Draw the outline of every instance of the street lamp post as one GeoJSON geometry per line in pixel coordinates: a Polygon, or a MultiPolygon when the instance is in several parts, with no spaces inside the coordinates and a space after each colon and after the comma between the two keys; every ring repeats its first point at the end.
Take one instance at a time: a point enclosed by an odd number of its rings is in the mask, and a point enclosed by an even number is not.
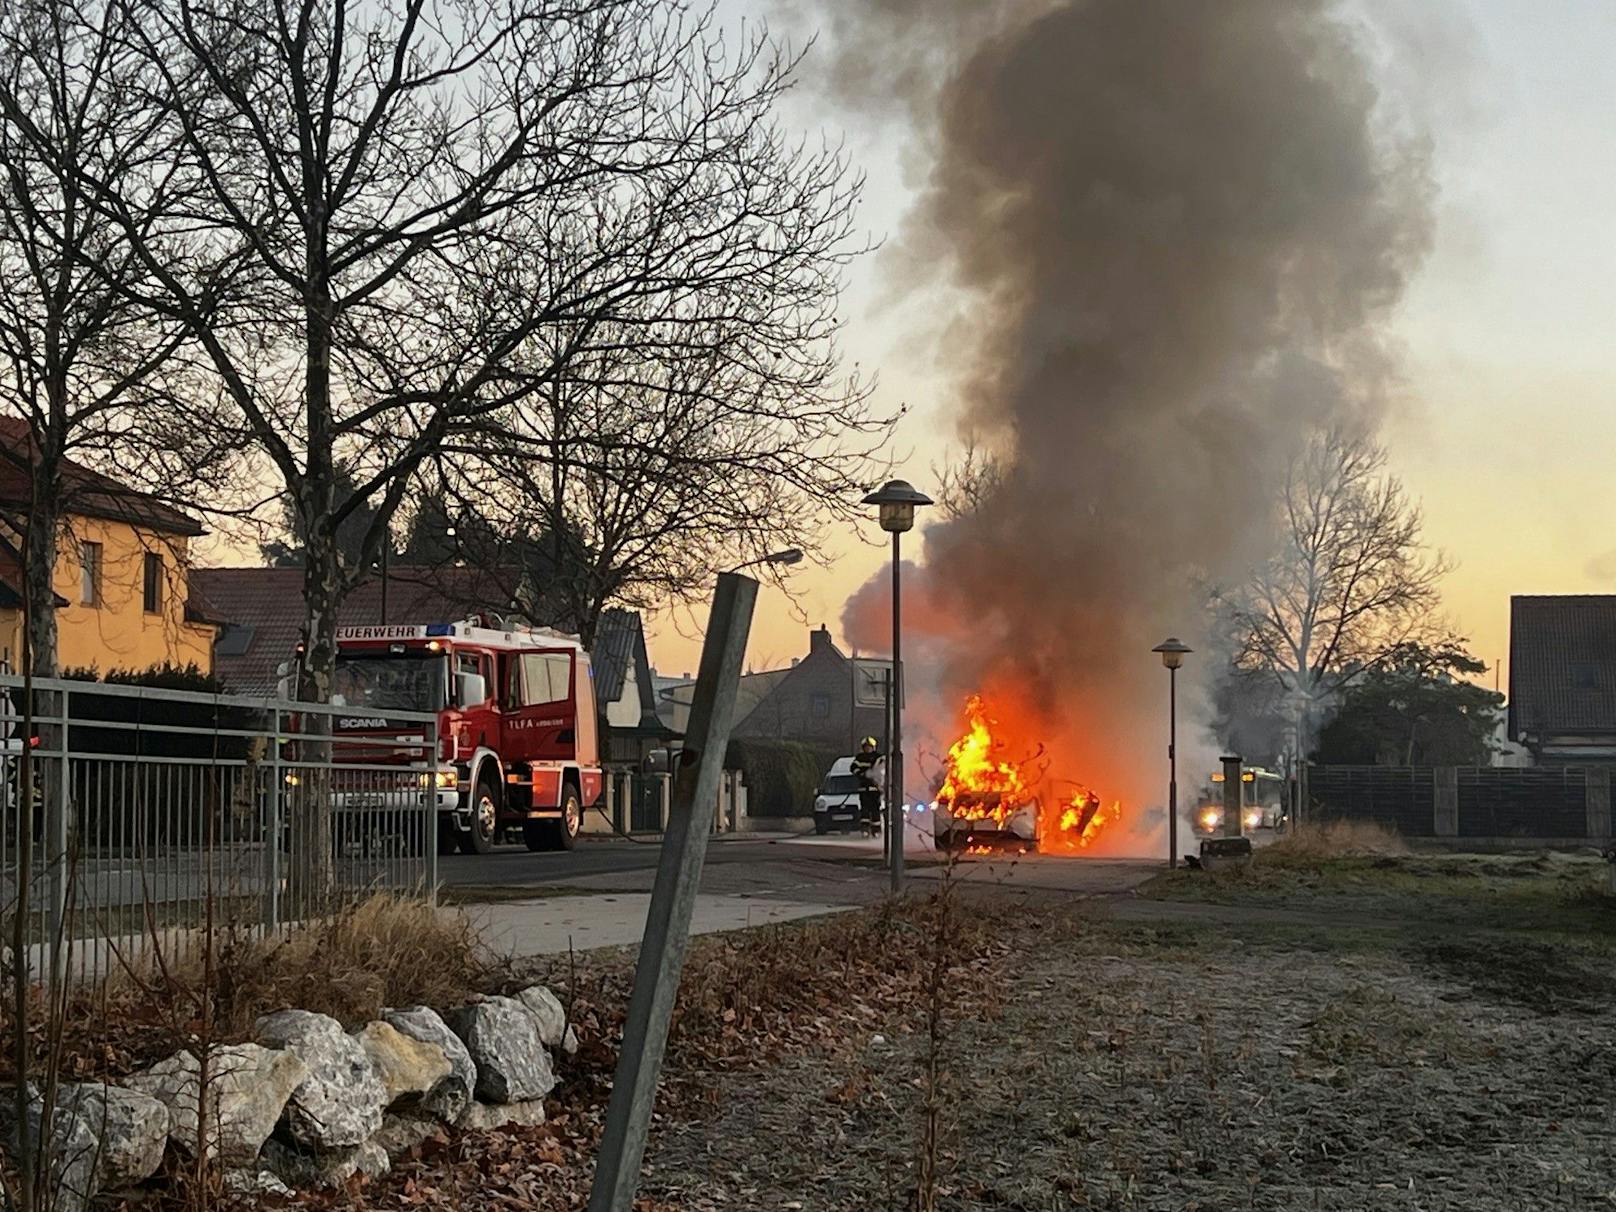
{"type": "Polygon", "coordinates": [[[888,843],[891,892],[895,894],[901,891],[903,879],[903,851],[904,829],[902,810],[904,795],[901,720],[903,697],[901,653],[901,534],[913,528],[916,507],[934,504],[931,499],[903,480],[892,480],[863,499],[864,504],[877,505],[880,528],[892,535],[892,625],[891,740],[888,757],[888,843]]]}
{"type": "Polygon", "coordinates": [[[800,563],[804,557],[804,553],[800,549],[790,548],[760,556],[743,563],[728,571],[734,573],[761,564],[776,566],[790,566],[800,563]]]}
{"type": "Polygon", "coordinates": [[[1175,637],[1171,637],[1151,650],[1160,655],[1163,664],[1169,673],[1170,694],[1169,717],[1170,735],[1168,751],[1170,772],[1168,813],[1169,819],[1169,870],[1176,868],[1177,856],[1177,822],[1176,741],[1176,675],[1184,656],[1194,651],[1175,637]]]}

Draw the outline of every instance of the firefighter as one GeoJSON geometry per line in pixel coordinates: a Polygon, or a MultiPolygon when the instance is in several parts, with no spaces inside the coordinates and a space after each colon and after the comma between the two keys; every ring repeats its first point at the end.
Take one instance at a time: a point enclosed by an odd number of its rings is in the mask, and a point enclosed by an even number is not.
{"type": "Polygon", "coordinates": [[[882,793],[877,771],[882,759],[876,740],[873,736],[867,736],[861,743],[859,752],[852,758],[851,765],[852,773],[859,779],[861,815],[864,828],[871,835],[878,834],[880,825],[882,793]]]}

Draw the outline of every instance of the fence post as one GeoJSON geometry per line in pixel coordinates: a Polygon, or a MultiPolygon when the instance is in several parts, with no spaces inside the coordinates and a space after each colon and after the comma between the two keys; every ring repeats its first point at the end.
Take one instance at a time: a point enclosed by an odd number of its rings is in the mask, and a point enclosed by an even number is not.
{"type": "Polygon", "coordinates": [[[435,906],[438,900],[439,878],[437,787],[436,775],[440,752],[437,720],[435,716],[426,726],[427,742],[424,766],[424,819],[421,832],[424,841],[427,865],[428,899],[435,906]]]}
{"type": "Polygon", "coordinates": [[[1449,766],[1433,767],[1434,793],[1434,810],[1433,831],[1435,837],[1457,837],[1459,832],[1458,791],[1457,768],[1449,766]]]}
{"type": "Polygon", "coordinates": [[[266,841],[267,891],[265,914],[267,927],[272,931],[278,928],[280,921],[280,890],[281,872],[280,855],[282,818],[281,807],[285,784],[281,761],[282,707],[277,703],[271,707],[271,734],[269,738],[271,753],[269,784],[266,797],[267,821],[262,822],[266,841]]]}
{"type": "Polygon", "coordinates": [[[1585,794],[1585,828],[1588,839],[1598,841],[1608,840],[1612,835],[1611,787],[1610,768],[1605,766],[1593,766],[1586,769],[1585,794]]]}
{"type": "Polygon", "coordinates": [[[48,940],[52,986],[58,989],[64,974],[61,970],[68,908],[69,774],[67,719],[70,713],[66,690],[49,693],[48,699],[59,713],[46,735],[53,734],[57,750],[55,761],[46,767],[54,773],[47,785],[45,832],[49,883],[48,940]]]}
{"type": "Polygon", "coordinates": [[[714,811],[758,584],[750,579],[729,572],[719,576],[703,648],[685,743],[678,760],[678,791],[665,835],[649,911],[588,1206],[589,1212],[628,1212],[632,1209],[711,823],[705,816],[714,811]]]}

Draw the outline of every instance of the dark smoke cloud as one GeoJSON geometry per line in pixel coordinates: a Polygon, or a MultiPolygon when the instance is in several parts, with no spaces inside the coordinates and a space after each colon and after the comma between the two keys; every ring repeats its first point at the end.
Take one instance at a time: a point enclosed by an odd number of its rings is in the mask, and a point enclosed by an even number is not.
{"type": "MultiPolygon", "coordinates": [[[[1198,582],[1236,577],[1268,540],[1269,504],[1290,450],[1322,422],[1375,424],[1395,386],[1395,357],[1383,330],[1430,238],[1431,191],[1426,147],[1386,120],[1354,28],[1314,0],[1103,0],[1015,5],[909,0],[843,0],[829,27],[845,101],[862,109],[879,100],[908,123],[931,167],[890,266],[917,288],[943,282],[965,298],[956,412],[960,428],[990,442],[1007,464],[1002,487],[977,515],[930,528],[912,590],[911,708],[925,718],[928,681],[950,715],[967,690],[1000,688],[1020,699],[1021,724],[1050,743],[1060,766],[1134,802],[1159,803],[1164,677],[1148,649],[1171,631],[1195,644],[1205,620],[1198,582]]],[[[887,645],[883,578],[850,601],[843,623],[850,640],[869,650],[887,645]]]]}

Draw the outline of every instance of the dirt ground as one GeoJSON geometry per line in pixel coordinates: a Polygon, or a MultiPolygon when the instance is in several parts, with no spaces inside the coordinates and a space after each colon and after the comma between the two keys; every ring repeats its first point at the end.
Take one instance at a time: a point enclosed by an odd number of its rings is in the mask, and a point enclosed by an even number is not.
{"type": "MultiPolygon", "coordinates": [[[[990,996],[947,1007],[938,1209],[1390,1209],[1476,1211],[1616,1208],[1616,960],[1607,932],[1468,929],[1448,899],[1438,927],[1411,915],[1396,923],[1287,926],[1256,920],[1127,921],[1099,901],[1025,907],[1011,913],[990,996]]],[[[653,1138],[644,1192],[675,1208],[898,1209],[913,1206],[926,1060],[924,996],[827,1047],[785,1056],[777,1066],[685,1076],[709,1083],[711,1115],[662,1122],[653,1138]]],[[[978,919],[997,910],[979,895],[960,908],[978,919]]],[[[1239,888],[1211,899],[1238,904],[1239,888]]]]}

